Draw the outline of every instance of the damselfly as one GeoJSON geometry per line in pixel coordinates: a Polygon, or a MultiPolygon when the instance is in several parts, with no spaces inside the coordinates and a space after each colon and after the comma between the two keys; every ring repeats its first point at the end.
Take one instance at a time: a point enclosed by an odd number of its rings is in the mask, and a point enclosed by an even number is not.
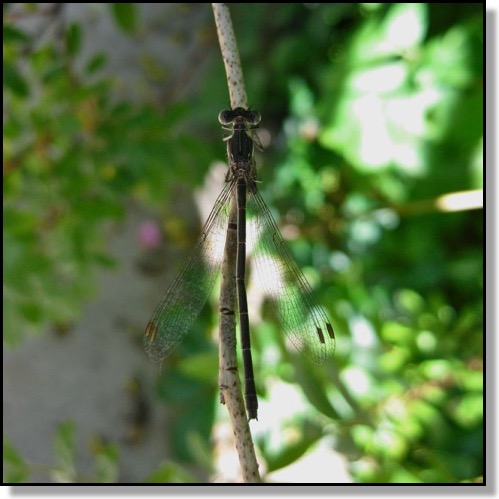
{"type": "Polygon", "coordinates": [[[330,321],[315,297],[310,286],[286,245],[274,220],[257,187],[254,153],[255,139],[253,134],[260,122],[260,114],[256,111],[239,107],[219,113],[219,121],[223,128],[230,131],[230,136],[226,137],[229,168],[227,173],[225,186],[216,201],[190,258],[172,283],[147,325],[144,337],[145,350],[153,361],[161,362],[178,344],[188,332],[206,301],[220,272],[223,256],[223,244],[228,230],[237,230],[236,279],[241,346],[244,370],[246,407],[249,419],[256,419],[258,405],[253,373],[245,282],[246,250],[246,231],[247,221],[252,245],[252,256],[261,284],[272,304],[281,329],[298,351],[315,364],[321,364],[334,353],[335,335],[330,321]],[[230,203],[235,195],[237,202],[237,226],[229,225],[230,203]]]}

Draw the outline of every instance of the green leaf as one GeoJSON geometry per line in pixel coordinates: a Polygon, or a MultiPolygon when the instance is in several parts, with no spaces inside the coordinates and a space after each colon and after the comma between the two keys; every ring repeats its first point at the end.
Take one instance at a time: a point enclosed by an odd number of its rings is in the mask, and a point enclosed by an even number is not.
{"type": "Polygon", "coordinates": [[[44,316],[42,307],[40,303],[33,301],[22,303],[19,304],[19,308],[25,319],[30,322],[34,324],[38,323],[42,320],[44,316]]]}
{"type": "Polygon", "coordinates": [[[472,393],[464,396],[455,409],[454,416],[458,423],[465,428],[470,428],[483,422],[483,396],[480,392],[476,394],[472,393]]]}
{"type": "Polygon", "coordinates": [[[306,421],[294,428],[288,428],[287,431],[291,434],[299,435],[300,438],[287,444],[280,446],[276,453],[265,452],[265,458],[267,465],[267,472],[271,472],[285,467],[296,461],[307,452],[313,444],[317,442],[322,435],[322,429],[306,421]]]}
{"type": "Polygon", "coordinates": [[[67,421],[59,425],[54,444],[54,449],[56,460],[56,468],[53,473],[53,477],[56,482],[63,483],[74,483],[76,480],[76,471],[74,462],[75,446],[74,438],[75,430],[75,424],[71,421],[67,421]]]}
{"type": "Polygon", "coordinates": [[[86,65],[85,67],[85,71],[87,74],[91,74],[95,73],[104,67],[106,63],[107,59],[105,55],[103,54],[95,54],[86,65]]]}
{"type": "Polygon", "coordinates": [[[66,34],[66,47],[69,55],[74,56],[78,54],[81,48],[82,38],[82,34],[81,29],[79,24],[75,23],[71,23],[68,27],[66,34]]]}
{"type": "Polygon", "coordinates": [[[156,471],[155,471],[144,481],[147,483],[197,483],[199,480],[189,472],[177,464],[168,461],[161,464],[156,471]]]}
{"type": "Polygon", "coordinates": [[[310,364],[306,364],[299,359],[295,364],[296,374],[296,378],[302,388],[304,393],[312,405],[319,411],[332,419],[337,419],[339,416],[329,400],[326,391],[328,387],[324,380],[319,377],[316,370],[310,367],[310,364]]]}
{"type": "Polygon", "coordinates": [[[4,483],[22,483],[27,481],[29,474],[28,466],[16,449],[12,445],[4,433],[3,442],[3,460],[4,464],[3,475],[3,479],[4,483]]]}
{"type": "Polygon", "coordinates": [[[182,361],[179,371],[186,376],[192,379],[203,382],[210,383],[212,382],[214,374],[218,372],[218,354],[214,349],[213,351],[201,352],[190,356],[182,361]]]}
{"type": "Polygon", "coordinates": [[[27,42],[31,39],[27,34],[20,30],[11,26],[4,24],[3,29],[3,40],[4,44],[9,42],[18,43],[23,43],[27,42]]]}
{"type": "Polygon", "coordinates": [[[94,464],[96,477],[98,483],[116,483],[119,478],[119,462],[118,464],[119,451],[117,446],[112,444],[108,445],[104,445],[97,453],[94,464]]]}
{"type": "Polygon", "coordinates": [[[133,3],[111,3],[112,11],[113,15],[117,24],[121,29],[127,33],[133,33],[137,28],[137,17],[138,15],[136,5],[133,3]]]}
{"type": "Polygon", "coordinates": [[[3,68],[3,83],[4,87],[9,89],[15,94],[19,97],[24,98],[29,95],[29,87],[23,76],[19,72],[16,67],[9,63],[4,61],[3,68]]]}

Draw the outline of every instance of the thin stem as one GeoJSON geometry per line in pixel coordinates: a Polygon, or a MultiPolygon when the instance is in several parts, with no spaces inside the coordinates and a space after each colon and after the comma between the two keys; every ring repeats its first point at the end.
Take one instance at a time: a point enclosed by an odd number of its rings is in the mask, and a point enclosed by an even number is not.
{"type": "Polygon", "coordinates": [[[214,14],[218,37],[226,72],[228,86],[231,106],[233,109],[237,107],[247,108],[247,97],[239,54],[229,10],[228,5],[220,3],[213,3],[212,6],[214,14]]]}
{"type": "MultiPolygon", "coordinates": [[[[236,289],[235,274],[237,247],[237,235],[236,231],[237,209],[236,202],[234,197],[231,204],[231,212],[225,247],[220,300],[219,384],[221,391],[221,401],[227,405],[233,429],[244,482],[253,483],[261,481],[259,474],[254,447],[244,405],[238,369],[236,350],[236,289]]],[[[231,108],[242,107],[247,108],[247,99],[240,60],[229,11],[227,4],[212,4],[219,41],[226,71],[231,108]]]]}

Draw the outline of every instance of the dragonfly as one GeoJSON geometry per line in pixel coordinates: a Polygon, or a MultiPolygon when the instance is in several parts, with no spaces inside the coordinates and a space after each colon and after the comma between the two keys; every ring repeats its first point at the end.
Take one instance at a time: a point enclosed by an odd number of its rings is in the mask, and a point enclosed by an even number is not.
{"type": "Polygon", "coordinates": [[[246,264],[247,228],[252,249],[251,254],[261,285],[270,302],[279,326],[294,347],[306,358],[314,364],[320,365],[333,355],[335,347],[335,333],[326,313],[317,300],[309,283],[290,252],[270,211],[258,189],[254,150],[261,147],[255,131],[260,125],[261,117],[258,111],[241,107],[220,111],[219,122],[229,135],[224,139],[227,143],[228,168],[224,185],[203,228],[191,255],[169,287],[147,325],[143,340],[145,351],[154,362],[162,362],[178,345],[189,331],[207,300],[220,273],[224,256],[223,249],[228,230],[237,230],[237,247],[235,275],[245,390],[245,402],[248,419],[257,419],[258,407],[251,351],[248,305],[246,291],[246,264]],[[230,223],[231,201],[236,198],[237,214],[236,223],[230,223]]]}

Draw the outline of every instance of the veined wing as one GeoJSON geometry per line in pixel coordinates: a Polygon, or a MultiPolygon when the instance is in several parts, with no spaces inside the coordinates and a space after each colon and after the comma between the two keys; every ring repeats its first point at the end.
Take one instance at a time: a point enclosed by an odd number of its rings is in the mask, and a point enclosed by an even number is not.
{"type": "Polygon", "coordinates": [[[171,353],[191,328],[193,323],[204,305],[220,272],[224,251],[230,208],[230,203],[234,182],[228,182],[217,199],[213,208],[202,230],[201,234],[189,259],[168,289],[164,297],[157,307],[146,328],[143,340],[145,351],[154,362],[160,362],[171,353]]]}
{"type": "Polygon", "coordinates": [[[297,350],[315,364],[321,364],[329,357],[333,355],[335,346],[335,337],[332,325],[323,309],[319,304],[309,284],[286,245],[278,228],[268,208],[256,187],[252,186],[250,195],[247,202],[248,215],[250,219],[249,228],[249,237],[253,239],[254,245],[252,254],[261,284],[272,303],[281,327],[297,350]]]}

